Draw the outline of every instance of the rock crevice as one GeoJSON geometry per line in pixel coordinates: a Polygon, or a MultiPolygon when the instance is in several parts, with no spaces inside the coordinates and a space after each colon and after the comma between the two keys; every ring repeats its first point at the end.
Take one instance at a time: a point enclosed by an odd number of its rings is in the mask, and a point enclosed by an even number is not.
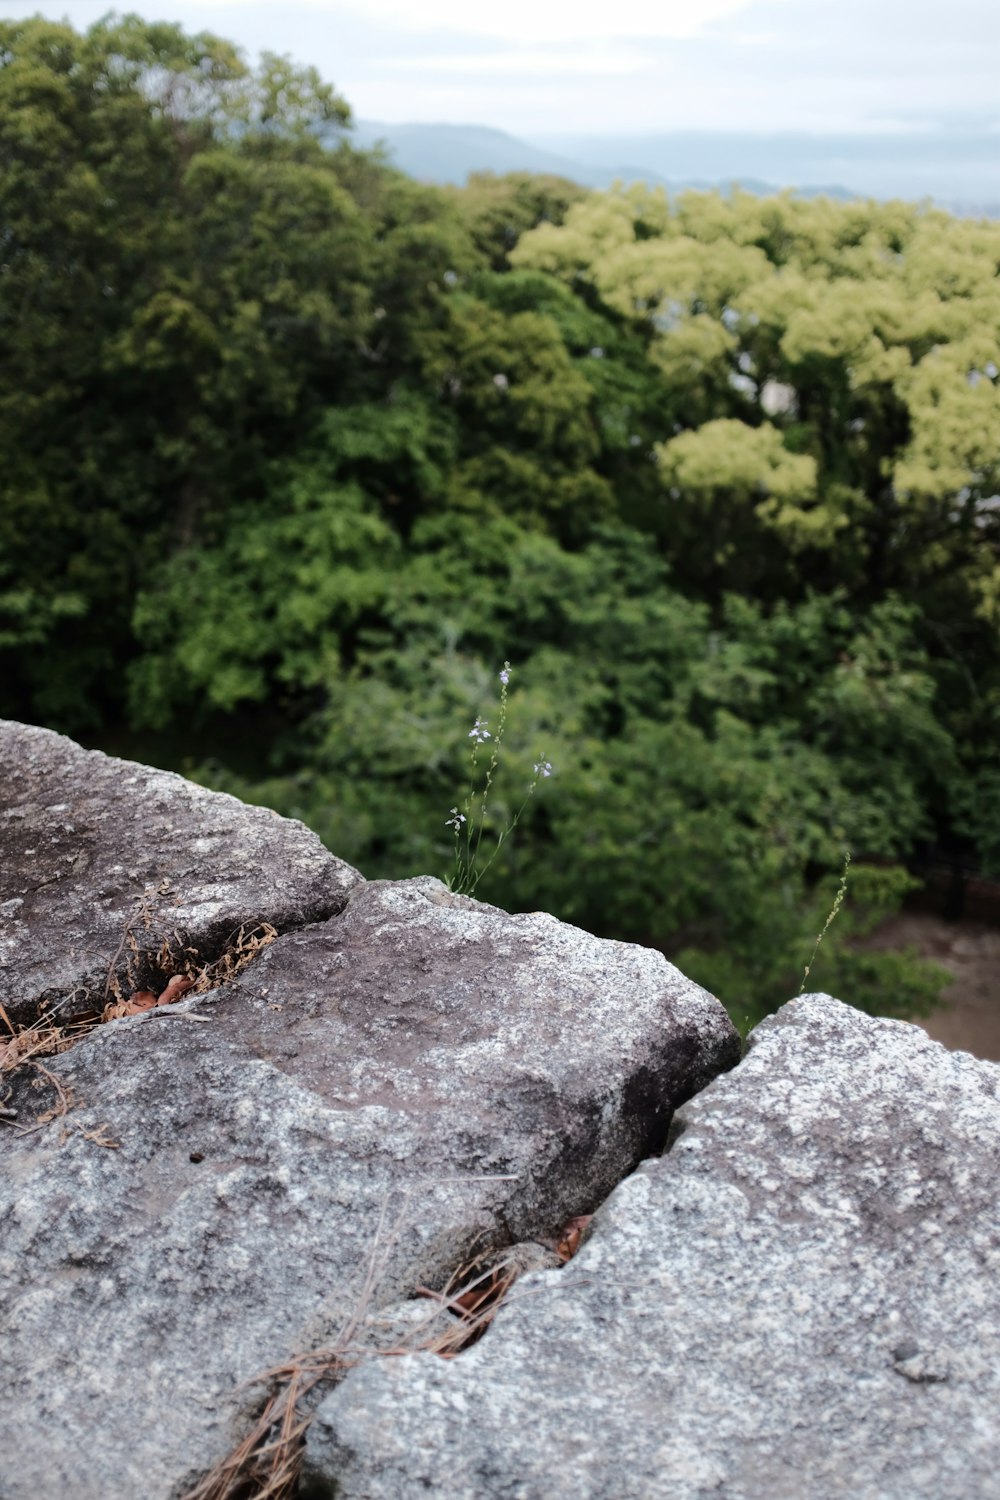
{"type": "Polygon", "coordinates": [[[102,984],[136,878],[188,891],[184,930],[205,933],[252,916],[289,925],[232,983],[173,1008],[101,1026],[45,1066],[68,1105],[61,1117],[34,1131],[41,1099],[0,1135],[0,1311],[7,1367],[17,1374],[0,1409],[1,1500],[34,1500],[41,1494],[174,1500],[244,1435],[253,1403],[242,1383],[332,1338],[364,1307],[377,1314],[423,1285],[443,1287],[456,1267],[485,1248],[557,1233],[569,1217],[596,1205],[662,1137],[674,1107],[739,1058],[739,1039],[720,1005],[654,952],[594,938],[540,913],[516,917],[452,893],[434,879],[366,883],[298,826],[158,773],[91,755],[44,731],[0,726],[4,795],[0,843],[10,832],[15,859],[5,862],[6,900],[23,903],[6,943],[5,992],[15,1005],[102,984]],[[88,859],[75,868],[58,830],[48,854],[62,873],[47,904],[28,907],[26,876],[50,821],[70,807],[88,859]],[[125,866],[122,853],[143,826],[145,863],[125,866]],[[33,809],[32,842],[25,841],[24,807],[33,809]]]}
{"type": "Polygon", "coordinates": [[[622,1181],[597,1213],[589,1238],[563,1277],[528,1276],[482,1342],[448,1365],[423,1354],[359,1367],[322,1403],[310,1430],[308,1466],[319,1495],[332,1474],[341,1500],[409,1500],[423,1494],[539,1500],[554,1491],[607,1500],[697,1500],[711,1492],[735,1500],[827,1500],[998,1499],[1000,1442],[1000,1231],[995,1187],[1000,1178],[1000,1068],[933,1044],[918,1027],[864,1016],[826,995],[792,1001],[753,1033],[747,1057],[679,1110],[669,1152],[622,1181]]]}

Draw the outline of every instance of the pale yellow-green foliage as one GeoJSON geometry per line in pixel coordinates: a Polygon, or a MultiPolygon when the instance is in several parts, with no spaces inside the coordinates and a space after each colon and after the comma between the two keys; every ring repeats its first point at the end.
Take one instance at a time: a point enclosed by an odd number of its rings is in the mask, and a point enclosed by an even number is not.
{"type": "Polygon", "coordinates": [[[721,361],[738,349],[738,339],[721,322],[707,314],[698,313],[679,320],[677,328],[655,340],[649,352],[650,361],[672,382],[685,384],[696,381],[719,370],[721,361]]]}
{"type": "Polygon", "coordinates": [[[522,238],[509,257],[511,264],[544,270],[571,281],[577,273],[588,273],[595,262],[599,262],[614,248],[633,243],[635,236],[635,213],[631,194],[594,194],[570,208],[562,227],[544,222],[522,238]],[[523,248],[530,241],[530,255],[523,254],[523,248]]]}
{"type": "Polygon", "coordinates": [[[755,428],[735,419],[716,419],[683,433],[658,447],[657,454],[664,482],[693,497],[709,501],[721,494],[752,505],[761,521],[785,530],[790,545],[829,544],[844,519],[830,507],[816,507],[817,465],[813,456],[792,454],[785,448],[781,433],[769,422],[755,428]]]}
{"type": "MultiPolygon", "coordinates": [[[[899,503],[930,516],[988,503],[1000,485],[1000,223],[959,220],[943,212],[900,202],[878,203],[686,193],[671,201],[661,192],[637,187],[592,196],[571,208],[563,227],[544,225],[524,236],[510,259],[520,267],[544,269],[576,285],[588,281],[606,304],[648,330],[650,360],[677,393],[702,401],[700,424],[661,446],[659,453],[664,484],[694,498],[726,493],[754,505],[761,520],[785,533],[790,546],[833,545],[844,519],[844,485],[821,474],[809,453],[788,451],[786,432],[799,418],[800,395],[839,387],[847,399],[871,399],[878,413],[888,401],[906,412],[910,430],[874,466],[899,503]],[[734,410],[743,401],[748,421],[716,420],[720,391],[734,410]],[[783,393],[780,409],[768,404],[768,389],[783,393]]],[[[984,554],[983,608],[996,611],[1000,586],[984,554]]],[[[876,451],[877,432],[856,438],[876,451]]],[[[867,417],[853,431],[863,434],[867,417]]]]}
{"type": "Polygon", "coordinates": [[[846,280],[824,281],[814,280],[805,294],[799,294],[798,305],[790,313],[781,341],[781,351],[790,364],[799,365],[810,359],[842,359],[853,361],[866,358],[874,339],[872,309],[864,289],[855,282],[846,280]]]}
{"type": "Polygon", "coordinates": [[[760,249],[718,241],[709,255],[704,244],[687,236],[643,240],[617,246],[608,252],[597,269],[596,282],[606,303],[627,314],[651,312],[651,316],[675,320],[679,309],[692,313],[701,307],[718,314],[768,273],[768,260],[760,249]]]}
{"type": "Polygon", "coordinates": [[[895,467],[896,486],[901,495],[961,499],[964,488],[988,491],[1000,482],[1000,386],[984,374],[984,367],[1000,355],[996,340],[989,351],[988,340],[981,333],[934,349],[900,379],[899,386],[907,402],[913,423],[913,434],[907,449],[895,467]]]}
{"type": "Polygon", "coordinates": [[[724,490],[741,498],[749,499],[765,493],[780,501],[793,501],[813,497],[816,485],[816,463],[811,456],[790,454],[784,446],[780,432],[768,422],[756,428],[734,419],[716,419],[705,423],[698,429],[682,433],[659,447],[658,454],[665,482],[696,492],[709,493],[714,490],[724,490]]]}
{"type": "Polygon", "coordinates": [[[978,614],[996,629],[1000,629],[1000,564],[990,569],[979,581],[979,591],[980,601],[978,614]]]}

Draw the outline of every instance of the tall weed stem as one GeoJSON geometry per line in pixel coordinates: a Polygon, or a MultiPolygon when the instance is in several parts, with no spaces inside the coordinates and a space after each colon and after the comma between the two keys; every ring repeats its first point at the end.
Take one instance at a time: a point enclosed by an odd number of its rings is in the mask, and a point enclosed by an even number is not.
{"type": "Polygon", "coordinates": [[[511,670],[510,662],[505,661],[499,674],[500,698],[495,733],[490,732],[488,719],[477,717],[468,736],[472,741],[468,790],[461,805],[452,806],[446,826],[452,828],[454,843],[454,867],[448,882],[449,888],[461,894],[472,895],[483,877],[495,861],[503,844],[517,826],[526,807],[541,781],[552,774],[552,764],[542,757],[534,763],[533,775],[521,804],[508,823],[498,834],[494,846],[483,864],[480,858],[490,796],[499,767],[508,710],[508,692],[511,670]],[[477,784],[481,750],[488,741],[492,748],[481,786],[477,784]]]}
{"type": "Polygon", "coordinates": [[[851,851],[846,849],[843,870],[839,887],[834,900],[823,927],[818,935],[810,958],[804,969],[802,983],[799,991],[800,995],[804,992],[812,967],[815,962],[819,949],[830,927],[837,916],[843,904],[847,892],[849,869],[851,861],[851,851]]]}

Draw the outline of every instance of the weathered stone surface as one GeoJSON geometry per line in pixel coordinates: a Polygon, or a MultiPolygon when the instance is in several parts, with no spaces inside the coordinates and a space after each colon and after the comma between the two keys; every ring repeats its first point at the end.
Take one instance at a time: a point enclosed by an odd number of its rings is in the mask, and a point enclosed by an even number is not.
{"type": "Polygon", "coordinates": [[[178,954],[188,946],[203,960],[215,960],[238,931],[266,921],[282,931],[328,917],[340,909],[360,874],[325,850],[317,837],[302,825],[204,789],[175,775],[87,751],[52,731],[0,720],[0,1001],[15,1020],[32,1020],[41,1005],[63,1017],[102,1006],[114,979],[122,990],[163,987],[154,957],[164,940],[178,954]]]}
{"type": "Polygon", "coordinates": [[[710,1495],[740,1500],[998,1500],[1000,1486],[1000,1067],[940,1048],[914,1026],[866,1017],[823,995],[795,1001],[757,1029],[748,1057],[678,1112],[673,1148],[623,1182],[597,1214],[589,1241],[564,1271],[527,1277],[482,1342],[449,1364],[426,1354],[359,1367],[324,1401],[309,1436],[311,1498],[335,1493],[344,1500],[405,1500],[430,1493],[451,1500],[543,1500],[570,1495],[596,1500],[701,1500],[710,1495]]]}
{"type": "MultiPolygon", "coordinates": [[[[9,1376],[0,1406],[1,1500],[172,1498],[242,1435],[254,1393],[236,1387],[295,1351],[328,1342],[356,1308],[371,1264],[377,1262],[372,1307],[388,1307],[423,1282],[438,1286],[476,1248],[544,1235],[597,1203],[664,1132],[673,1106],[738,1057],[738,1040],[721,1007],[652,951],[598,940],[540,914],[514,917],[450,893],[436,880],[355,885],[340,916],[276,940],[232,986],[164,1010],[105,1025],[46,1065],[70,1093],[70,1112],[31,1134],[0,1133],[0,1344],[9,1376]]],[[[21,1083],[15,1094],[19,1128],[30,1128],[53,1094],[21,1083]]]]}

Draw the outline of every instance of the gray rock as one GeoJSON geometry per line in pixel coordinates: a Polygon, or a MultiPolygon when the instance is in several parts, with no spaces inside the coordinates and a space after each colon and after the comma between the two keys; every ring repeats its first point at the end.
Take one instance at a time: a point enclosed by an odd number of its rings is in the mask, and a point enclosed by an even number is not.
{"type": "MultiPolygon", "coordinates": [[[[510,917],[425,880],[355,885],[340,916],[277,939],[233,985],[175,1006],[102,1026],[46,1065],[68,1094],[69,1112],[26,1135],[5,1126],[0,1139],[0,1340],[8,1377],[0,1407],[0,1497],[174,1498],[243,1435],[262,1395],[245,1382],[297,1352],[327,1344],[427,1284],[440,1288],[457,1266],[482,1248],[553,1233],[573,1214],[592,1208],[665,1133],[672,1108],[739,1056],[738,1040],[720,1005],[651,951],[596,939],[542,915],[510,917]]],[[[46,1078],[17,1086],[18,1127],[30,1129],[56,1101],[46,1078]]],[[[177,833],[187,848],[198,799],[177,833]]]]}
{"type": "Polygon", "coordinates": [[[165,942],[177,964],[185,958],[196,964],[217,959],[239,932],[266,921],[281,931],[328,917],[342,908],[348,892],[363,877],[324,849],[318,838],[301,824],[197,786],[181,777],[90,752],[52,731],[0,720],[0,1001],[15,1021],[33,1021],[40,1007],[64,1017],[103,1008],[106,999],[134,989],[162,989],[166,973],[155,957],[165,942]]]}
{"type": "Polygon", "coordinates": [[[1000,1067],[940,1048],[913,1025],[869,1018],[823,995],[794,1001],[754,1031],[749,1056],[677,1113],[670,1152],[625,1180],[597,1213],[588,1242],[562,1273],[525,1277],[482,1341],[449,1363],[424,1354],[362,1365],[322,1402],[309,1435],[310,1497],[336,1493],[340,1500],[405,1500],[430,1493],[452,1500],[540,1500],[583,1495],[589,1500],[694,1500],[713,1495],[737,1500],[998,1500],[1000,1486],[1000,1067]]]}

